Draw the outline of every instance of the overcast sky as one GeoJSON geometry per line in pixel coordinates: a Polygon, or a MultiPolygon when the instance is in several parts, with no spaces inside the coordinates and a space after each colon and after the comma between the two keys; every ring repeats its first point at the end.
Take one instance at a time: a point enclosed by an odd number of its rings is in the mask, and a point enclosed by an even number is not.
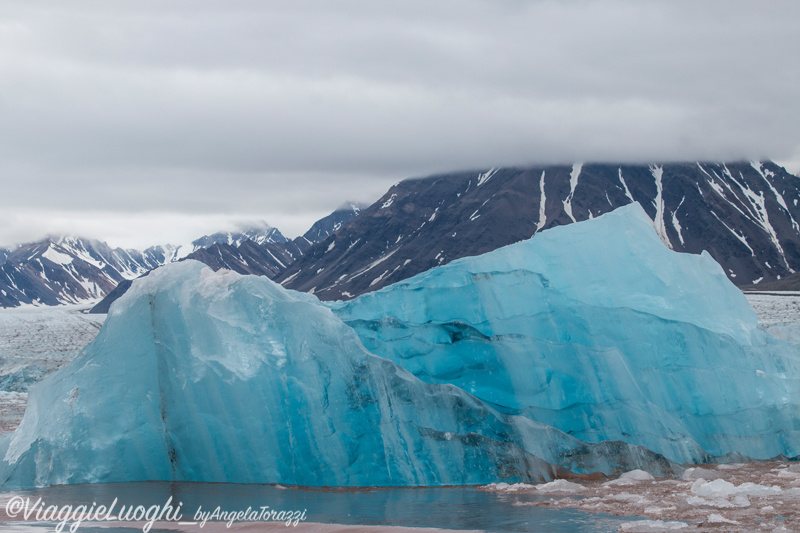
{"type": "Polygon", "coordinates": [[[394,181],[441,171],[552,162],[776,159],[798,173],[800,159],[800,1],[639,1],[406,0],[386,1],[99,1],[41,2],[0,0],[0,246],[37,239],[48,233],[82,234],[132,248],[190,239],[246,220],[263,220],[293,237],[346,200],[375,201],[394,181]]]}

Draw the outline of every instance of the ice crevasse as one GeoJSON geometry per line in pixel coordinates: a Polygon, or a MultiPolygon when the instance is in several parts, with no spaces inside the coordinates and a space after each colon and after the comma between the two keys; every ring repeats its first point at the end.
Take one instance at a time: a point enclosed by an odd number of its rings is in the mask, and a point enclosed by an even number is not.
{"type": "Polygon", "coordinates": [[[679,468],[674,462],[706,461],[712,455],[736,452],[756,458],[797,455],[800,438],[800,363],[796,346],[776,341],[756,328],[755,313],[710,257],[674,253],[663,246],[640,206],[633,205],[595,219],[540,233],[535,238],[477,257],[460,260],[349,302],[324,305],[311,295],[286,290],[265,278],[218,272],[192,261],[169,265],[140,280],[113,306],[99,336],[73,362],[33,388],[21,427],[1,443],[0,481],[5,488],[68,483],[155,480],[213,481],[353,486],[458,484],[551,479],[564,469],[613,473],[638,467],[660,475],[679,468]]]}

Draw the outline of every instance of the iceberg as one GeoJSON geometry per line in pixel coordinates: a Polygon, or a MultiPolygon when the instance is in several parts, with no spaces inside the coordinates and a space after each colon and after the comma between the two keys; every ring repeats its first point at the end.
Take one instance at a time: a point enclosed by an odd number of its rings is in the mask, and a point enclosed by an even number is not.
{"type": "Polygon", "coordinates": [[[633,205],[591,220],[556,229],[482,256],[462,259],[346,303],[322,304],[315,296],[287,290],[266,278],[218,271],[191,260],[165,266],[134,282],[128,293],[114,303],[97,338],[71,363],[32,388],[26,413],[17,431],[0,443],[0,482],[5,489],[56,484],[158,480],[288,484],[318,486],[428,486],[501,482],[542,483],[571,472],[602,472],[610,475],[640,469],[657,476],[682,473],[679,463],[712,461],[714,455],[764,457],[796,455],[800,440],[800,364],[797,347],[774,339],[757,329],[755,314],[710,257],[674,253],[664,246],[640,206],[633,205]]]}
{"type": "Polygon", "coordinates": [[[369,351],[396,362],[425,382],[455,385],[506,413],[517,414],[558,429],[587,442],[619,440],[643,446],[679,463],[702,463],[734,451],[752,458],[792,457],[800,454],[800,348],[773,338],[757,328],[757,318],[743,294],[727,279],[722,269],[707,253],[696,255],[676,253],[663,244],[640,205],[631,204],[591,220],[542,232],[533,238],[475,257],[464,258],[353,300],[331,304],[335,313],[356,330],[369,351]]]}
{"type": "Polygon", "coordinates": [[[527,418],[503,413],[451,384],[425,384],[395,363],[368,353],[354,331],[313,296],[284,289],[267,278],[212,271],[200,262],[187,261],[163,267],[134,282],[127,294],[114,303],[97,338],[70,364],[31,389],[27,411],[16,433],[0,447],[0,481],[5,489],[56,484],[161,480],[341,486],[422,486],[486,483],[499,480],[534,482],[548,481],[567,468],[577,467],[610,473],[636,468],[653,469],[667,475],[677,468],[650,450],[620,442],[589,444],[527,418]]]}

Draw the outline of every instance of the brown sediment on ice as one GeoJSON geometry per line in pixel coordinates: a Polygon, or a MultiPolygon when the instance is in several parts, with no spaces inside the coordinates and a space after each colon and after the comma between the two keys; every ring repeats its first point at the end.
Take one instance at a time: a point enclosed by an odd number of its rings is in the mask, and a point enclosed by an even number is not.
{"type": "Polygon", "coordinates": [[[643,517],[641,521],[634,521],[623,525],[621,531],[633,532],[681,531],[746,533],[761,532],[800,532],[800,462],[761,462],[757,463],[705,465],[687,469],[681,479],[654,479],[644,472],[609,481],[581,479],[561,480],[541,485],[509,484],[492,484],[483,489],[510,495],[526,495],[513,505],[530,505],[554,508],[574,508],[583,511],[625,516],[643,517]],[[543,498],[531,501],[530,495],[537,495],[543,498]]]}

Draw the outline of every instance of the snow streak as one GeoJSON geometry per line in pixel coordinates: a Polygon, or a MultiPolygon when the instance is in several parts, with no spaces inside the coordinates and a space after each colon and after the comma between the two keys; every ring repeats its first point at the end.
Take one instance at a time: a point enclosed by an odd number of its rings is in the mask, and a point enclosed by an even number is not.
{"type": "Polygon", "coordinates": [[[583,164],[581,163],[574,163],[570,176],[570,192],[566,200],[563,201],[565,211],[572,221],[577,222],[572,211],[572,201],[582,168],[583,164]]]}
{"type": "Polygon", "coordinates": [[[539,213],[539,217],[536,228],[536,232],[540,231],[544,227],[546,223],[546,214],[545,207],[546,203],[545,188],[545,171],[542,171],[540,179],[540,198],[539,213]]]}
{"type": "Polygon", "coordinates": [[[630,199],[631,203],[635,202],[635,201],[622,175],[621,167],[620,169],[619,167],[618,172],[619,180],[623,186],[626,196],[630,199]]]}
{"type": "Polygon", "coordinates": [[[673,247],[667,235],[664,219],[663,182],[662,184],[663,167],[651,166],[650,170],[655,180],[657,194],[654,202],[656,209],[656,213],[654,221],[653,220],[657,232],[665,244],[672,250],[673,247]]]}

